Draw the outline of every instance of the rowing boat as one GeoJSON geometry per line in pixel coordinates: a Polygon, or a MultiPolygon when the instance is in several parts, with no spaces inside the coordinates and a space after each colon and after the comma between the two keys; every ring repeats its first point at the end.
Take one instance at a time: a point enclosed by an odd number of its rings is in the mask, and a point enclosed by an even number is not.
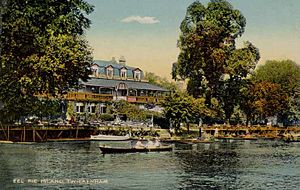
{"type": "Polygon", "coordinates": [[[104,146],[99,146],[100,149],[103,154],[116,153],[128,153],[145,152],[155,152],[168,151],[172,151],[172,146],[163,146],[155,147],[135,148],[116,147],[111,147],[103,145],[104,146]]]}
{"type": "Polygon", "coordinates": [[[90,138],[92,140],[108,141],[123,141],[128,140],[130,139],[130,135],[123,136],[109,135],[104,135],[101,134],[97,135],[91,135],[90,138]]]}

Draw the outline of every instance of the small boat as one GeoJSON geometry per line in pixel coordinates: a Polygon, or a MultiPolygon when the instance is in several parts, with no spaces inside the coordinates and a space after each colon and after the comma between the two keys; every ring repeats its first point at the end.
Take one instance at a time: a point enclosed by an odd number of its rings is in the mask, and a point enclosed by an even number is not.
{"type": "Polygon", "coordinates": [[[130,139],[130,135],[127,134],[126,136],[122,136],[110,135],[104,135],[101,134],[97,135],[91,135],[90,138],[92,140],[107,141],[123,141],[128,140],[130,139]]]}
{"type": "Polygon", "coordinates": [[[130,153],[147,152],[155,152],[168,151],[172,151],[172,146],[163,146],[155,147],[135,148],[117,147],[113,147],[102,145],[104,146],[99,146],[100,149],[103,154],[118,153],[130,153]]]}

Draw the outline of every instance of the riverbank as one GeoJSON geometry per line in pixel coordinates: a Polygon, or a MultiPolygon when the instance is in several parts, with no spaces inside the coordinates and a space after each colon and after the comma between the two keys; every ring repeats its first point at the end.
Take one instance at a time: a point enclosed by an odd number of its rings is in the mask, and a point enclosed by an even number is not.
{"type": "Polygon", "coordinates": [[[111,126],[102,127],[80,126],[37,126],[26,125],[22,126],[5,125],[0,128],[0,143],[23,142],[36,142],[59,141],[88,141],[91,134],[92,135],[100,134],[119,135],[125,135],[130,133],[132,135],[132,139],[136,139],[140,137],[146,138],[158,137],[162,140],[169,141],[180,141],[185,140],[189,141],[204,135],[211,137],[217,138],[238,139],[247,137],[261,139],[285,139],[289,138],[293,140],[299,140],[300,132],[300,127],[283,127],[261,126],[253,126],[249,127],[243,126],[205,126],[201,128],[195,127],[191,127],[188,131],[186,128],[182,128],[177,134],[171,134],[169,130],[149,127],[111,126]]]}

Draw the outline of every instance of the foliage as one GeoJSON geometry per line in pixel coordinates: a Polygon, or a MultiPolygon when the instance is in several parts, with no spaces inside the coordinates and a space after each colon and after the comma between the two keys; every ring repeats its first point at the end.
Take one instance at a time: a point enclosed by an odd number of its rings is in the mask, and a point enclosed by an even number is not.
{"type": "Polygon", "coordinates": [[[98,117],[103,121],[113,121],[114,120],[114,116],[110,114],[102,114],[98,117]]]}
{"type": "Polygon", "coordinates": [[[61,115],[61,105],[60,101],[56,100],[43,99],[45,100],[37,101],[36,104],[32,107],[33,111],[33,115],[35,115],[39,117],[40,118],[48,118],[61,115]]]}
{"type": "Polygon", "coordinates": [[[229,119],[234,110],[234,106],[238,104],[239,91],[243,79],[254,69],[259,58],[259,54],[258,49],[249,42],[245,42],[244,47],[239,49],[236,48],[235,41],[238,37],[242,35],[246,24],[246,20],[240,11],[236,10],[227,2],[222,0],[212,1],[206,7],[197,1],[193,3],[188,7],[186,15],[180,26],[181,32],[178,43],[180,49],[180,53],[178,57],[178,62],[172,74],[174,78],[188,79],[187,90],[189,94],[196,98],[201,97],[205,97],[205,104],[211,107],[211,99],[216,98],[220,103],[225,113],[226,118],[229,119]],[[227,101],[229,96],[232,101],[227,101]]]}
{"type": "Polygon", "coordinates": [[[175,91],[178,90],[178,86],[175,82],[171,81],[171,83],[168,79],[164,78],[163,78],[151,72],[146,72],[145,75],[145,79],[148,80],[149,83],[152,84],[160,86],[171,91],[175,91]]]}
{"type": "Polygon", "coordinates": [[[188,127],[190,122],[199,122],[200,119],[208,119],[206,118],[216,117],[219,113],[220,115],[218,102],[216,99],[212,99],[211,102],[212,105],[209,109],[205,104],[205,99],[203,98],[194,98],[186,93],[184,92],[175,92],[168,95],[162,105],[164,108],[164,113],[166,117],[175,129],[177,132],[180,128],[180,123],[186,123],[188,127]]]}
{"type": "Polygon", "coordinates": [[[258,67],[252,79],[254,81],[257,83],[264,81],[276,84],[280,86],[281,93],[288,95],[288,105],[284,111],[279,115],[279,119],[287,123],[292,120],[300,119],[299,115],[300,111],[298,104],[299,100],[300,78],[300,66],[293,61],[289,60],[275,61],[277,60],[268,60],[265,64],[258,67]]]}
{"type": "Polygon", "coordinates": [[[288,95],[282,91],[280,85],[264,81],[263,82],[255,83],[248,87],[250,88],[244,90],[244,96],[245,98],[241,107],[249,119],[250,117],[253,122],[255,119],[255,117],[260,120],[268,117],[277,116],[281,114],[288,108],[288,104],[289,100],[288,95]]]}
{"type": "Polygon", "coordinates": [[[189,121],[192,117],[192,111],[193,113],[192,104],[192,97],[184,93],[179,92],[175,92],[166,97],[165,100],[162,105],[164,107],[164,111],[166,118],[168,118],[172,124],[172,128],[173,126],[177,132],[178,131],[180,127],[180,123],[184,122],[185,123],[189,121]]]}
{"type": "Polygon", "coordinates": [[[253,77],[253,80],[260,82],[261,81],[265,81],[277,84],[281,86],[282,90],[291,95],[295,93],[299,89],[300,85],[300,66],[298,65],[294,62],[290,60],[284,60],[280,61],[272,60],[267,60],[266,63],[258,67],[253,77]]]}
{"type": "Polygon", "coordinates": [[[114,105],[114,114],[123,115],[121,114],[126,115],[129,120],[138,121],[144,121],[147,119],[147,115],[145,110],[142,110],[137,106],[133,104],[128,103],[127,101],[121,100],[122,101],[115,102],[114,105]]]}
{"type": "Polygon", "coordinates": [[[37,0],[18,0],[14,1],[7,1],[2,18],[1,50],[0,67],[0,88],[2,89],[0,93],[0,99],[3,103],[7,112],[30,114],[31,105],[40,100],[34,97],[37,94],[49,94],[55,97],[63,94],[69,89],[77,86],[79,79],[86,80],[90,72],[89,67],[92,61],[91,50],[84,37],[84,31],[89,27],[90,22],[84,15],[93,12],[93,7],[82,0],[63,0],[58,2],[54,0],[41,1],[37,0]]]}

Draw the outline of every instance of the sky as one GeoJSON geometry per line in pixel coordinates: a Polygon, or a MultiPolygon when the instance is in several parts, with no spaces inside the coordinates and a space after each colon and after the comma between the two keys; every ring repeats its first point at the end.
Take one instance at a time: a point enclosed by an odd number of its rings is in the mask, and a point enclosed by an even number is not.
{"type": "MultiPolygon", "coordinates": [[[[180,34],[179,26],[185,15],[187,7],[195,0],[85,0],[94,6],[94,12],[87,16],[93,23],[86,33],[87,39],[93,50],[93,55],[95,60],[111,60],[113,56],[117,59],[121,56],[125,57],[127,65],[138,67],[144,71],[157,73],[157,75],[171,79],[171,71],[172,63],[176,62],[179,53],[179,49],[176,44],[180,34]]],[[[276,60],[291,59],[300,65],[300,0],[227,0],[232,4],[234,8],[241,11],[247,21],[245,32],[242,37],[238,40],[238,44],[243,44],[244,41],[249,41],[259,48],[261,58],[258,65],[262,64],[267,60],[276,60]]],[[[199,0],[202,4],[207,5],[208,0],[199,0]]]]}

